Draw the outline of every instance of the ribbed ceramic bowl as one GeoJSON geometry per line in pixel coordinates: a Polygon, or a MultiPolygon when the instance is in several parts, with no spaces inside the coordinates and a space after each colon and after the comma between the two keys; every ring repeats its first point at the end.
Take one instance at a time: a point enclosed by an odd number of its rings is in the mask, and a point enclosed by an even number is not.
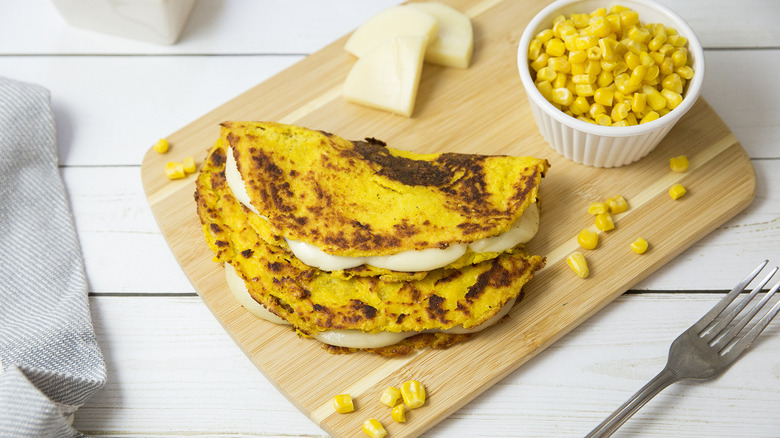
{"type": "Polygon", "coordinates": [[[693,31],[684,20],[667,8],[651,0],[628,0],[616,1],[594,0],[560,0],[552,3],[539,12],[529,23],[520,40],[517,57],[519,73],[537,124],[545,140],[561,155],[580,164],[597,167],[616,167],[633,163],[651,152],[676,123],[694,104],[700,94],[705,72],[704,57],[701,44],[693,31]],[[620,127],[596,125],[579,120],[564,113],[545,99],[536,87],[532,78],[527,53],[530,42],[539,31],[552,27],[553,18],[562,14],[568,17],[573,13],[589,13],[601,7],[609,8],[616,4],[628,7],[638,12],[641,23],[661,23],[676,30],[688,40],[688,59],[695,72],[693,77],[687,84],[683,94],[683,100],[674,110],[654,121],[639,125],[620,127]]]}

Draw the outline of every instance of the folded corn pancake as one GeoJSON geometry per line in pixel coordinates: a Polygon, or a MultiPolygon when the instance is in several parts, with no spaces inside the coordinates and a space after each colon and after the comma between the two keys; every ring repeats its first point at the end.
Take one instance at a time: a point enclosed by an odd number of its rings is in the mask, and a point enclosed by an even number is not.
{"type": "Polygon", "coordinates": [[[223,124],[222,135],[210,151],[197,180],[196,201],[207,242],[216,254],[215,261],[229,263],[254,300],[293,326],[301,334],[315,336],[346,331],[406,333],[459,329],[453,333],[425,333],[390,347],[371,350],[384,354],[398,354],[426,344],[445,346],[468,337],[462,331],[491,323],[515,301],[522,287],[544,263],[543,257],[524,255],[518,248],[482,253],[472,251],[444,267],[420,272],[404,272],[360,266],[333,272],[304,264],[289,248],[290,236],[341,254],[365,256],[443,248],[501,234],[510,229],[529,205],[535,205],[538,183],[548,166],[545,160],[451,154],[418,155],[391,149],[378,141],[349,142],[331,134],[271,123],[234,122],[223,124]],[[225,176],[230,149],[252,205],[240,202],[225,176]],[[378,245],[377,252],[370,252],[367,241],[378,245]],[[476,221],[469,212],[482,219],[476,221]]]}

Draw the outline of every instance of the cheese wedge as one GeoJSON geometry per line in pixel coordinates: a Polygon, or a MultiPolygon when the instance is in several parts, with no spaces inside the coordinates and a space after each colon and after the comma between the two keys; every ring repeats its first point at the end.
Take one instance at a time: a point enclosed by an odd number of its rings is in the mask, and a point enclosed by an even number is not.
{"type": "Polygon", "coordinates": [[[407,6],[433,16],[438,21],[438,32],[435,38],[429,44],[426,52],[425,61],[433,64],[464,69],[469,67],[473,51],[473,31],[471,22],[468,16],[457,10],[442,3],[431,2],[409,3],[407,6]]]}
{"type": "Polygon", "coordinates": [[[410,117],[413,112],[424,58],[427,38],[419,36],[408,36],[406,37],[395,37],[384,41],[357,60],[347,77],[342,90],[343,97],[348,101],[410,117]]]}
{"type": "Polygon", "coordinates": [[[386,9],[373,16],[357,29],[353,33],[345,44],[345,50],[358,57],[362,57],[369,53],[378,45],[383,43],[387,40],[397,37],[415,36],[424,38],[426,42],[432,42],[435,38],[439,29],[438,21],[430,14],[402,5],[386,9]]]}

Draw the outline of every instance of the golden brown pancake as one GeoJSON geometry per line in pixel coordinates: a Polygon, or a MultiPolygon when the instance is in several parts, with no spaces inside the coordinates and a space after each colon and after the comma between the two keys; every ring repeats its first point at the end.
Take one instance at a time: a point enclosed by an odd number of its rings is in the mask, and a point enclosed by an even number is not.
{"type": "Polygon", "coordinates": [[[546,160],[529,157],[492,156],[448,153],[422,155],[390,148],[378,140],[349,141],[332,134],[289,125],[253,122],[229,122],[222,124],[220,143],[232,147],[238,168],[254,207],[269,220],[272,234],[314,245],[328,254],[353,257],[396,254],[402,251],[438,248],[497,235],[507,230],[536,199],[539,182],[550,164],[546,160]]]}
{"type": "MultiPolygon", "coordinates": [[[[466,263],[423,272],[401,273],[384,270],[378,275],[362,275],[371,270],[361,267],[332,273],[308,266],[296,258],[285,244],[282,232],[298,232],[307,235],[349,235],[345,240],[335,239],[345,254],[358,233],[350,220],[361,221],[361,232],[380,230],[380,237],[360,238],[360,242],[382,242],[381,251],[414,249],[436,237],[442,246],[503,228],[457,224],[479,224],[465,213],[470,207],[483,220],[499,224],[512,218],[522,206],[536,201],[537,182],[547,167],[546,161],[533,159],[508,160],[524,170],[512,173],[488,156],[439,158],[450,154],[417,156],[388,148],[374,139],[359,146],[331,135],[283,125],[241,122],[225,124],[220,138],[209,152],[197,180],[196,201],[206,240],[215,254],[215,261],[229,263],[244,281],[252,298],[293,325],[302,336],[334,329],[353,329],[369,333],[440,330],[456,327],[471,328],[483,324],[519,295],[522,287],[544,263],[544,257],[526,255],[518,248],[484,257],[472,254],[466,263]],[[415,220],[412,232],[397,234],[397,226],[376,225],[354,212],[367,210],[359,205],[363,197],[358,192],[337,199],[336,190],[324,191],[323,186],[345,182],[344,178],[333,178],[332,174],[353,170],[378,186],[368,191],[373,196],[396,197],[423,202],[428,209],[456,219],[453,228],[456,239],[439,231],[447,222],[428,213],[421,222],[410,207],[393,216],[408,224],[415,220]],[[254,204],[257,199],[266,199],[254,205],[268,220],[262,218],[237,201],[224,178],[227,146],[237,151],[244,149],[250,154],[236,154],[254,204]],[[444,185],[409,185],[382,174],[398,172],[402,162],[424,172],[447,174],[444,185]],[[475,194],[495,189],[495,178],[488,175],[498,167],[503,179],[508,172],[520,179],[503,192],[507,200],[498,203],[495,193],[486,194],[492,201],[477,200],[475,194]],[[311,167],[294,168],[304,162],[335,163],[344,158],[341,170],[320,168],[324,181],[316,181],[311,167]],[[343,212],[328,213],[329,208],[343,209],[348,203],[352,220],[343,212]],[[473,197],[470,206],[452,207],[473,197]],[[275,178],[268,179],[259,168],[274,173],[275,178]],[[483,181],[471,190],[465,187],[477,180],[483,181]],[[337,220],[332,228],[321,217],[337,220]],[[259,138],[269,130],[272,140],[259,138]],[[249,170],[249,163],[262,163],[249,170]],[[309,220],[300,219],[307,210],[309,220]],[[363,148],[364,158],[355,149],[363,148]],[[403,243],[407,237],[416,243],[403,243]],[[304,147],[314,148],[307,154],[304,147]],[[422,200],[427,195],[435,200],[422,200]],[[314,195],[322,190],[322,198],[314,195]]],[[[425,333],[390,347],[371,350],[377,354],[398,355],[424,345],[443,347],[470,337],[462,334],[425,333]]],[[[353,350],[331,347],[333,353],[353,350]]],[[[391,211],[384,207],[385,217],[391,211]]]]}

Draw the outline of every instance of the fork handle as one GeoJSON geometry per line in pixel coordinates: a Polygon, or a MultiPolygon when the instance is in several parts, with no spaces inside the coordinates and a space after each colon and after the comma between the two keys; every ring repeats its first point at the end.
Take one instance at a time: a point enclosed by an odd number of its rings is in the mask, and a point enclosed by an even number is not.
{"type": "Polygon", "coordinates": [[[587,435],[586,438],[599,438],[611,436],[615,431],[652,398],[674,382],[680,380],[676,372],[666,367],[637,392],[587,435]]]}

